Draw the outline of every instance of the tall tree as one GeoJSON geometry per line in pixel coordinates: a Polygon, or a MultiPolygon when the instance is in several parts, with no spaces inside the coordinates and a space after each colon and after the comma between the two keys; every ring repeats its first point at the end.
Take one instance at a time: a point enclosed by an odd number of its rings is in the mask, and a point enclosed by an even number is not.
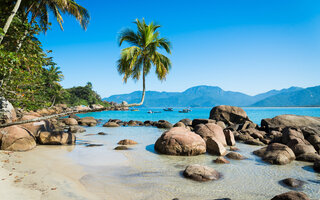
{"type": "Polygon", "coordinates": [[[165,38],[160,38],[160,34],[158,30],[161,26],[151,22],[150,24],[146,24],[144,19],[141,21],[136,19],[135,23],[137,27],[137,32],[130,29],[126,29],[121,32],[119,36],[119,46],[121,46],[123,42],[126,42],[131,46],[126,48],[122,49],[120,59],[118,60],[118,64],[117,68],[119,73],[123,76],[123,80],[125,84],[130,77],[134,80],[139,80],[142,72],[143,85],[143,89],[141,101],[140,103],[129,104],[129,106],[139,106],[143,104],[145,97],[145,78],[149,73],[152,66],[155,66],[155,71],[158,79],[162,81],[165,80],[167,74],[168,74],[171,67],[171,62],[169,58],[157,51],[160,49],[164,49],[167,53],[171,54],[171,45],[169,41],[165,38]]]}
{"type": "Polygon", "coordinates": [[[0,33],[0,44],[2,43],[3,39],[7,32],[12,22],[12,21],[18,10],[22,1],[23,0],[17,0],[13,9],[6,22],[3,29],[3,33],[0,33]]]}

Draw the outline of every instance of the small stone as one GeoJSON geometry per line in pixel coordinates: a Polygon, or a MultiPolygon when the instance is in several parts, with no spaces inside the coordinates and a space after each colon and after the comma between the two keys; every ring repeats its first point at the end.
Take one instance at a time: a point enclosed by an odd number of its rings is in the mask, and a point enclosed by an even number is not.
{"type": "Polygon", "coordinates": [[[125,139],[120,141],[117,143],[120,145],[132,145],[139,144],[137,142],[129,139],[125,139]]]}
{"type": "Polygon", "coordinates": [[[214,163],[223,164],[228,164],[231,162],[227,160],[222,156],[221,156],[219,157],[215,160],[214,159],[214,163]]]}
{"type": "Polygon", "coordinates": [[[226,156],[227,158],[237,160],[242,160],[247,158],[245,157],[240,154],[236,152],[229,152],[226,156]]]}
{"type": "Polygon", "coordinates": [[[113,149],[115,150],[128,150],[129,148],[125,146],[118,146],[113,149]]]}
{"type": "Polygon", "coordinates": [[[108,134],[103,132],[99,132],[98,135],[108,135],[108,134]]]}

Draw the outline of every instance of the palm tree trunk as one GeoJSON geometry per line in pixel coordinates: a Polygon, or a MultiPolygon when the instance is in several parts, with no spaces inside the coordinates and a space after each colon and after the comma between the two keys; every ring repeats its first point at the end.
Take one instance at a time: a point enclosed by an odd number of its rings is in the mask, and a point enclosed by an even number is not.
{"type": "Polygon", "coordinates": [[[143,104],[145,97],[145,72],[143,69],[143,88],[142,97],[140,103],[127,104],[129,105],[127,107],[141,106],[143,104]]]}
{"type": "Polygon", "coordinates": [[[7,20],[7,21],[3,29],[4,34],[2,35],[0,35],[0,44],[2,43],[3,39],[7,32],[11,24],[11,23],[19,8],[22,0],[17,0],[17,1],[12,11],[12,12],[7,20]]]}

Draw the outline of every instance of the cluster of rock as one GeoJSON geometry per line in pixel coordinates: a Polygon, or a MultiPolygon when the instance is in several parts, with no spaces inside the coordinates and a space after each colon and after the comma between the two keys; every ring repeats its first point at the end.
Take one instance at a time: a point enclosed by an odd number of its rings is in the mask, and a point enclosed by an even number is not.
{"type": "Polygon", "coordinates": [[[124,101],[120,104],[119,104],[115,102],[109,102],[110,106],[111,104],[110,110],[119,111],[127,111],[129,110],[128,103],[125,101],[124,101]]]}
{"type": "Polygon", "coordinates": [[[143,122],[142,121],[132,120],[128,121],[124,121],[117,119],[111,119],[102,126],[104,127],[112,127],[129,126],[151,126],[159,128],[168,129],[173,127],[173,125],[169,122],[165,120],[153,121],[148,120],[143,122]]]}

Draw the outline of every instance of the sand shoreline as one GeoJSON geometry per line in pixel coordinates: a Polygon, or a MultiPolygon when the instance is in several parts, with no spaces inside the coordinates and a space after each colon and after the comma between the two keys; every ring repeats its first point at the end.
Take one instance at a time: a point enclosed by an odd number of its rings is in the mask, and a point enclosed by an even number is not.
{"type": "Polygon", "coordinates": [[[39,199],[84,199],[82,200],[98,199],[95,195],[87,191],[85,187],[81,184],[80,180],[85,174],[81,166],[76,164],[65,156],[66,153],[74,148],[73,146],[37,146],[37,148],[27,152],[16,152],[0,151],[0,194],[1,198],[9,200],[23,199],[25,200],[30,199],[34,200],[39,199]]]}

